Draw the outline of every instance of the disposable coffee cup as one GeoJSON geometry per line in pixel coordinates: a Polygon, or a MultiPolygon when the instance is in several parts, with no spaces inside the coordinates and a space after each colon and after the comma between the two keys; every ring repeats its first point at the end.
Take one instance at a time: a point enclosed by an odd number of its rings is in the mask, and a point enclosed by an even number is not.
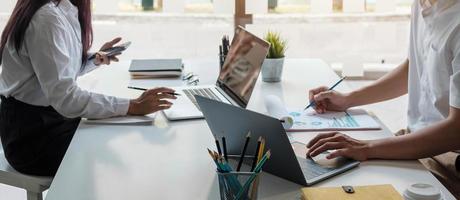
{"type": "Polygon", "coordinates": [[[443,200],[443,198],[440,190],[436,187],[432,185],[424,183],[416,183],[411,185],[405,190],[405,191],[403,195],[405,200],[443,200]]]}

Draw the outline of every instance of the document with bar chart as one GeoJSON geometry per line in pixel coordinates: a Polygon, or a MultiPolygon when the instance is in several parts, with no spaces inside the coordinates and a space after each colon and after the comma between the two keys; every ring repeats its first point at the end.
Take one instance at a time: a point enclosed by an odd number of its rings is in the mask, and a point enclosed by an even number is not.
{"type": "Polygon", "coordinates": [[[358,109],[350,110],[344,112],[328,112],[324,114],[317,114],[313,111],[292,111],[288,113],[293,119],[294,123],[292,127],[287,132],[310,131],[341,131],[364,130],[380,130],[381,128],[379,123],[370,115],[366,111],[358,109]]]}

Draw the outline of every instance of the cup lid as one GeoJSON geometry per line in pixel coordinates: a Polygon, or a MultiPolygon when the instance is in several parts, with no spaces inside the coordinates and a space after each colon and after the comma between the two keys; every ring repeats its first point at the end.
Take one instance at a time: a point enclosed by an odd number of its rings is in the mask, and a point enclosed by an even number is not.
{"type": "Polygon", "coordinates": [[[441,194],[440,190],[436,187],[430,184],[422,183],[416,183],[411,185],[406,189],[405,194],[408,197],[415,200],[440,200],[441,198],[441,194]]]}

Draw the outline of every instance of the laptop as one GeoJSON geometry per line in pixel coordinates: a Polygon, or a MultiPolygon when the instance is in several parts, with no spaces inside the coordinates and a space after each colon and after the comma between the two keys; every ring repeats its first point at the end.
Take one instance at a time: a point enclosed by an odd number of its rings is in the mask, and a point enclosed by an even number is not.
{"type": "Polygon", "coordinates": [[[197,101],[213,134],[218,138],[226,137],[227,151],[229,155],[236,155],[240,154],[246,136],[249,131],[251,132],[251,139],[247,151],[248,155],[254,155],[257,139],[261,135],[266,141],[266,150],[271,149],[271,157],[264,167],[264,171],[301,185],[309,186],[331,177],[347,171],[358,166],[361,162],[343,157],[332,160],[327,160],[328,163],[322,163],[306,156],[306,145],[299,142],[290,141],[280,121],[279,120],[268,116],[200,96],[196,96],[197,101]]]}
{"type": "Polygon", "coordinates": [[[245,108],[249,101],[261,70],[262,65],[269,50],[270,44],[264,40],[258,37],[239,26],[236,30],[228,55],[218,77],[215,85],[178,87],[174,88],[177,93],[182,94],[174,101],[174,105],[170,109],[163,111],[167,119],[172,121],[176,120],[195,119],[203,118],[203,115],[196,103],[195,95],[203,96],[209,98],[225,103],[245,108]]]}

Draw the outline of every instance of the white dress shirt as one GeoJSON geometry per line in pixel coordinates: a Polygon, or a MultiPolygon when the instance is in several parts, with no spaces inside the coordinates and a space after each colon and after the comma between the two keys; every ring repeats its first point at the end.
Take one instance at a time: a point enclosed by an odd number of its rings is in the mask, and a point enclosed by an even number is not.
{"type": "Polygon", "coordinates": [[[412,11],[409,61],[410,59],[409,76],[409,109],[408,113],[409,129],[413,132],[426,127],[442,120],[448,117],[450,107],[460,108],[460,3],[456,0],[440,0],[432,5],[421,5],[421,1],[415,0],[412,11]]]}
{"type": "Polygon", "coordinates": [[[92,118],[103,118],[115,116],[126,115],[129,107],[129,99],[107,96],[86,91],[79,88],[76,82],[77,77],[97,68],[91,60],[82,64],[82,44],[80,24],[78,20],[78,9],[68,0],[63,0],[57,5],[51,2],[39,9],[33,17],[25,33],[25,39],[19,54],[15,49],[11,41],[7,44],[3,52],[2,70],[0,74],[0,94],[7,97],[11,96],[20,101],[37,106],[51,106],[62,115],[69,118],[81,117],[92,118]]]}

